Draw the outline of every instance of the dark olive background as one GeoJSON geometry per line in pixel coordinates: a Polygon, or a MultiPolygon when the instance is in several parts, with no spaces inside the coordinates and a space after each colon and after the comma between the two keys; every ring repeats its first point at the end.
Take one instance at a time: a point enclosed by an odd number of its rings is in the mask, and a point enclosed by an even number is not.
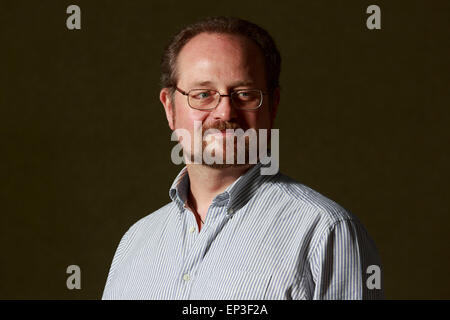
{"type": "Polygon", "coordinates": [[[168,188],[181,167],[172,164],[170,133],[159,97],[159,63],[162,50],[171,35],[184,25],[207,15],[233,15],[248,19],[267,29],[274,36],[282,55],[282,98],[276,125],[280,130],[280,166],[282,171],[336,201],[358,216],[376,242],[383,260],[386,297],[390,299],[450,298],[449,217],[449,78],[450,1],[201,1],[2,1],[0,5],[0,48],[1,218],[0,299],[97,299],[101,296],[113,255],[122,235],[134,222],[169,202],[168,188]],[[81,7],[82,30],[69,32],[66,27],[66,7],[74,3],[81,7]],[[381,5],[382,30],[369,31],[366,27],[366,7],[371,4],[381,5]],[[72,264],[80,265],[82,273],[82,290],[66,289],[66,267],[72,264]]]}

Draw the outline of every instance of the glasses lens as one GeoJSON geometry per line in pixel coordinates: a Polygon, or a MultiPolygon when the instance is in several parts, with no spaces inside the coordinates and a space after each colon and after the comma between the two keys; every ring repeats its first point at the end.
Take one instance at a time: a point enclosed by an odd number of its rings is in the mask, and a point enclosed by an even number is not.
{"type": "Polygon", "coordinates": [[[241,109],[255,109],[259,107],[261,103],[262,98],[262,94],[260,90],[238,90],[232,94],[232,100],[236,107],[240,108],[241,109]]]}
{"type": "Polygon", "coordinates": [[[219,96],[217,91],[205,89],[195,89],[190,91],[188,96],[189,100],[189,105],[194,108],[199,109],[210,109],[215,107],[217,103],[219,96]]]}

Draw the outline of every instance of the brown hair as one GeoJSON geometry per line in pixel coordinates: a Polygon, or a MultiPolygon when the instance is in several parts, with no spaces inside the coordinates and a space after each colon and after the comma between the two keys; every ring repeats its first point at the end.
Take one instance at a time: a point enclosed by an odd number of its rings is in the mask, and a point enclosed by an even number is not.
{"type": "Polygon", "coordinates": [[[279,86],[279,79],[281,64],[281,57],[274,41],[267,31],[257,25],[243,19],[232,17],[221,17],[208,17],[185,27],[172,38],[164,50],[161,62],[161,86],[164,88],[170,88],[173,95],[178,80],[178,76],[176,68],[176,60],[180,51],[188,41],[197,35],[204,32],[209,33],[216,33],[238,35],[242,35],[255,42],[261,50],[264,58],[268,93],[272,95],[273,91],[279,86]]]}

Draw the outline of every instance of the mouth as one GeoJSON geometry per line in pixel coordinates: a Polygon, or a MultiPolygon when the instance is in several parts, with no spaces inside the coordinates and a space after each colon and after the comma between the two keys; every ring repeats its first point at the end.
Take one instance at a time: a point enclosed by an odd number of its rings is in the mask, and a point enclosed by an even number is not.
{"type": "Polygon", "coordinates": [[[234,134],[234,130],[232,130],[227,132],[227,130],[222,130],[220,131],[222,135],[227,136],[235,135],[234,134]]]}
{"type": "Polygon", "coordinates": [[[235,134],[233,130],[227,132],[227,130],[220,130],[220,132],[212,133],[209,135],[214,136],[231,136],[235,134]]]}
{"type": "Polygon", "coordinates": [[[234,135],[234,131],[228,132],[225,130],[220,130],[219,132],[211,133],[204,137],[204,141],[205,141],[208,143],[223,141],[227,141],[234,135]]]}

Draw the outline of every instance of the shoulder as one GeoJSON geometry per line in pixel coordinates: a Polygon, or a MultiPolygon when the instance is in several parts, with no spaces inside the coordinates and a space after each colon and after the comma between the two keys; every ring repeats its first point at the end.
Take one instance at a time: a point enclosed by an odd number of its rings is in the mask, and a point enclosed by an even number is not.
{"type": "MultiPolygon", "coordinates": [[[[356,246],[362,248],[365,255],[374,258],[370,261],[378,261],[377,250],[375,245],[367,230],[358,218],[351,212],[336,202],[307,186],[287,176],[280,173],[272,178],[266,188],[273,189],[277,200],[275,206],[280,209],[274,211],[278,211],[278,217],[282,217],[289,227],[294,229],[293,238],[308,239],[306,242],[310,244],[310,249],[309,254],[312,254],[320,244],[324,247],[333,244],[341,248],[351,248],[356,246]],[[334,241],[328,242],[329,237],[333,237],[334,241]]],[[[323,252],[315,251],[319,254],[323,254],[323,252]]]]}
{"type": "Polygon", "coordinates": [[[309,216],[309,218],[324,225],[324,227],[332,227],[336,224],[342,221],[350,221],[359,222],[356,216],[336,202],[332,200],[315,190],[281,173],[279,173],[272,178],[268,180],[266,185],[267,191],[273,193],[277,203],[290,209],[288,211],[296,215],[309,216]]]}
{"type": "Polygon", "coordinates": [[[130,238],[134,238],[138,235],[147,233],[147,231],[153,230],[159,226],[167,220],[173,210],[176,210],[176,206],[174,202],[170,202],[155,211],[148,214],[140,219],[130,226],[126,233],[125,233],[124,237],[130,238]]]}

